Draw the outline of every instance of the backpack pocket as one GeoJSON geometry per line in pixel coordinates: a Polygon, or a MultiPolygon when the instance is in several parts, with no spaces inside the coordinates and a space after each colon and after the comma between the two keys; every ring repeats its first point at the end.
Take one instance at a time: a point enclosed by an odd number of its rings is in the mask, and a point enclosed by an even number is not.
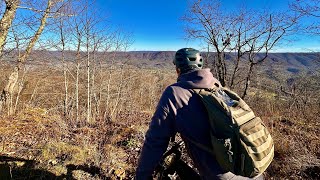
{"type": "Polygon", "coordinates": [[[265,171],[270,164],[273,158],[274,154],[274,147],[273,142],[271,136],[269,132],[259,117],[255,117],[255,118],[244,124],[240,127],[239,131],[241,147],[241,154],[243,154],[244,162],[245,166],[241,174],[244,173],[244,175],[251,177],[258,175],[265,171]]]}
{"type": "Polygon", "coordinates": [[[211,140],[213,149],[213,153],[217,161],[222,168],[227,171],[232,171],[233,173],[235,162],[235,157],[234,148],[232,143],[231,138],[223,139],[219,139],[214,136],[211,136],[211,140]]]}

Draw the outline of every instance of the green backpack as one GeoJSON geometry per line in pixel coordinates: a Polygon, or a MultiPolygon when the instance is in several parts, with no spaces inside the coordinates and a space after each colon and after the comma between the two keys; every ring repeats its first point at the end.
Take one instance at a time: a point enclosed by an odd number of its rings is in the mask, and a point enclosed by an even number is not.
{"type": "Polygon", "coordinates": [[[215,88],[211,89],[193,89],[201,98],[208,112],[210,125],[212,129],[211,134],[212,147],[210,148],[198,143],[191,141],[201,148],[208,151],[214,155],[217,161],[222,168],[235,174],[247,177],[255,177],[263,173],[271,163],[274,155],[274,146],[272,138],[266,127],[260,118],[255,116],[251,109],[236,93],[226,88],[215,88]]]}

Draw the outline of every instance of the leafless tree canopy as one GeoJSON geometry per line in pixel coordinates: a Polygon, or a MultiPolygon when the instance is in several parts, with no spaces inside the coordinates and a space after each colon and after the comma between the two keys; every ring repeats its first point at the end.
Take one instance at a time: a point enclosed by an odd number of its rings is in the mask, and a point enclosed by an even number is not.
{"type": "Polygon", "coordinates": [[[16,58],[17,66],[13,71],[7,80],[6,85],[2,91],[0,98],[0,112],[5,108],[9,114],[14,113],[13,100],[16,99],[16,108],[19,101],[20,92],[23,88],[25,83],[23,78],[25,73],[24,64],[27,62],[33,49],[53,51],[52,50],[61,52],[61,59],[63,63],[64,85],[64,115],[70,114],[70,104],[75,98],[75,104],[76,120],[78,120],[80,111],[80,98],[79,93],[80,89],[83,84],[81,81],[83,75],[82,69],[86,66],[86,101],[85,105],[86,109],[86,118],[88,123],[94,114],[91,111],[95,99],[97,101],[97,92],[96,81],[99,77],[102,70],[96,66],[98,63],[103,64],[103,59],[97,58],[97,52],[124,51],[130,46],[132,42],[130,34],[110,26],[94,7],[94,2],[73,0],[45,0],[41,1],[31,0],[10,0],[6,1],[1,1],[0,42],[0,57],[4,54],[10,54],[16,58]],[[66,62],[65,51],[75,51],[75,65],[70,67],[66,62]],[[74,94],[70,95],[71,89],[74,90],[74,94]]]}
{"type": "Polygon", "coordinates": [[[300,0],[295,0],[294,2],[290,3],[290,5],[289,7],[301,18],[302,18],[302,22],[301,23],[304,27],[305,32],[312,34],[319,35],[320,35],[320,0],[310,0],[306,1],[300,0]],[[303,21],[303,19],[306,17],[310,19],[306,22],[303,21]],[[311,22],[310,20],[311,18],[311,22]]]}
{"type": "Polygon", "coordinates": [[[190,7],[188,12],[183,18],[187,25],[185,30],[188,38],[200,39],[206,44],[208,44],[208,51],[210,50],[215,52],[212,62],[213,66],[212,67],[215,74],[223,85],[232,88],[236,85],[242,82],[243,92],[242,98],[246,96],[254,66],[257,65],[267,59],[268,54],[279,42],[283,37],[293,31],[297,19],[283,12],[277,12],[270,13],[263,10],[253,10],[242,8],[234,12],[223,10],[220,6],[220,1],[216,0],[213,1],[201,0],[194,2],[190,7]],[[237,53],[237,58],[233,60],[233,65],[227,65],[225,57],[227,53],[237,53]],[[243,77],[239,73],[239,68],[244,65],[248,68],[241,72],[243,77]],[[257,55],[262,52],[264,55],[258,59],[257,55]]]}

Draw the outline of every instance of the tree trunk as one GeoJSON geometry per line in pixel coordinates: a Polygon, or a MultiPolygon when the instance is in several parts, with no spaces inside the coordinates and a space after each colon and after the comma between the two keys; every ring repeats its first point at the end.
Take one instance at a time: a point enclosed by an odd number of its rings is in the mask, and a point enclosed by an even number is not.
{"type": "Polygon", "coordinates": [[[76,63],[76,76],[75,89],[76,109],[76,123],[79,123],[79,78],[81,59],[80,51],[81,43],[81,32],[80,34],[79,30],[77,26],[77,47],[76,60],[77,58],[76,63]]]}
{"type": "Polygon", "coordinates": [[[65,95],[64,104],[64,117],[68,118],[67,117],[68,113],[68,84],[67,69],[67,65],[65,59],[65,38],[63,30],[63,25],[64,27],[62,20],[60,22],[60,35],[62,47],[61,52],[63,68],[64,82],[65,95]]]}
{"type": "Polygon", "coordinates": [[[217,52],[217,58],[218,62],[216,62],[215,66],[216,66],[218,77],[219,80],[222,86],[225,87],[226,85],[226,68],[224,58],[224,53],[222,52],[217,52]]]}
{"type": "Polygon", "coordinates": [[[80,62],[77,62],[76,69],[76,77],[75,88],[76,104],[76,123],[79,123],[79,80],[80,62]]]}
{"type": "MultiPolygon", "coordinates": [[[[90,123],[91,111],[91,104],[90,83],[90,59],[89,44],[88,44],[89,42],[87,42],[87,116],[86,120],[87,118],[87,123],[90,123]]],[[[86,40],[88,41],[88,39],[86,40]]]]}
{"type": "Polygon", "coordinates": [[[249,71],[248,72],[245,83],[245,88],[243,92],[243,94],[241,98],[244,99],[246,97],[247,93],[250,83],[251,75],[253,71],[253,69],[254,63],[250,63],[249,71]]]}
{"type": "Polygon", "coordinates": [[[30,54],[35,44],[38,40],[44,29],[47,21],[48,15],[49,17],[50,10],[52,6],[52,0],[48,0],[47,6],[41,19],[40,25],[38,29],[30,41],[26,49],[24,54],[18,59],[19,63],[24,63],[26,59],[30,54]]]}
{"type": "MultiPolygon", "coordinates": [[[[30,41],[26,49],[26,50],[22,56],[18,58],[18,65],[10,76],[7,84],[3,90],[1,95],[0,96],[0,113],[3,109],[3,104],[6,104],[8,99],[12,98],[15,89],[14,89],[19,77],[19,70],[21,70],[24,62],[31,52],[32,49],[42,33],[44,28],[46,24],[46,21],[50,12],[50,8],[52,7],[52,1],[48,0],[47,7],[41,19],[41,21],[40,25],[38,29],[30,41]]],[[[18,0],[14,0],[16,1],[6,1],[7,9],[6,7],[6,12],[9,11],[7,15],[5,14],[1,20],[1,27],[0,25],[1,32],[6,33],[5,36],[2,34],[0,35],[0,39],[3,36],[4,38],[0,40],[0,52],[2,52],[4,43],[5,40],[13,19],[17,8],[17,5],[21,2],[18,0]],[[15,9],[13,10],[15,11],[10,11],[11,8],[15,9]]]]}
{"type": "MultiPolygon", "coordinates": [[[[8,108],[8,100],[11,99],[14,92],[14,89],[18,80],[18,68],[16,67],[9,77],[8,81],[0,96],[0,113],[2,112],[4,105],[7,105],[8,108]]],[[[9,108],[10,110],[10,107],[9,108]]]]}
{"type": "Polygon", "coordinates": [[[0,57],[2,56],[3,50],[6,40],[8,33],[14,19],[18,5],[20,4],[20,0],[7,0],[6,2],[5,0],[6,6],[6,8],[3,16],[0,21],[0,57]]]}
{"type": "MultiPolygon", "coordinates": [[[[9,30],[11,26],[17,10],[18,5],[20,4],[20,0],[8,0],[10,1],[5,1],[6,5],[6,8],[4,13],[0,21],[0,57],[2,56],[3,50],[4,45],[5,45],[9,30]]],[[[3,90],[0,96],[0,113],[2,112],[4,104],[6,104],[8,99],[12,99],[12,95],[14,90],[14,88],[18,80],[18,70],[16,67],[9,77],[7,84],[3,90]]]]}

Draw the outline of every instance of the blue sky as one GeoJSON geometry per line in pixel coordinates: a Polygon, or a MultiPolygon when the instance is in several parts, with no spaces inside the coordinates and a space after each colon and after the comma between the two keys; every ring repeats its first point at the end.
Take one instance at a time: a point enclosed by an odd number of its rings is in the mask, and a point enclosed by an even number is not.
{"type": "MultiPolygon", "coordinates": [[[[109,22],[133,34],[134,43],[130,48],[130,50],[169,50],[174,51],[183,47],[191,47],[200,48],[201,45],[196,40],[188,41],[184,39],[185,35],[183,28],[183,23],[180,19],[185,13],[188,6],[186,0],[160,0],[156,1],[138,0],[97,0],[99,8],[102,10],[102,15],[108,17],[109,22]]],[[[233,10],[242,5],[252,8],[264,8],[272,10],[286,9],[289,0],[222,0],[222,8],[228,10],[233,10]]],[[[319,38],[304,36],[296,36],[297,41],[293,43],[284,45],[275,49],[276,51],[287,52],[307,51],[311,49],[320,51],[320,43],[319,38]]]]}
{"type": "Polygon", "coordinates": [[[125,30],[133,33],[134,43],[131,49],[134,50],[175,50],[183,45],[187,45],[183,38],[184,36],[182,22],[179,20],[185,12],[187,5],[185,1],[177,0],[148,1],[145,0],[99,0],[100,8],[104,9],[110,21],[125,30]]]}

